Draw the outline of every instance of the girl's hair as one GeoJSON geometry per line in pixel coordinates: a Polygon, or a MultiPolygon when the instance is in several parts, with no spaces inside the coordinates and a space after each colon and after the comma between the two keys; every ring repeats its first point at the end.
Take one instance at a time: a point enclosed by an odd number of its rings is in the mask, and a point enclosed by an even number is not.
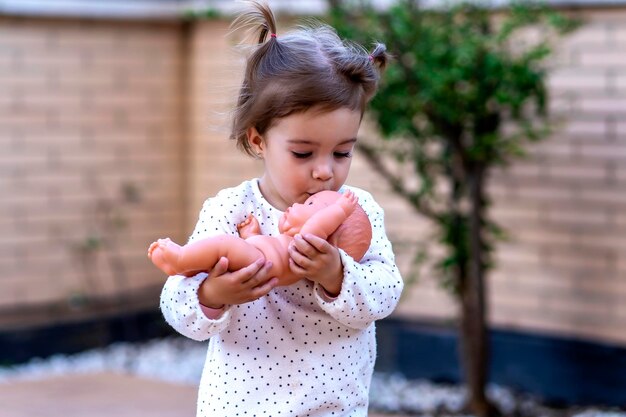
{"type": "Polygon", "coordinates": [[[256,48],[248,58],[236,108],[233,115],[231,138],[236,140],[238,147],[251,156],[255,156],[247,139],[247,129],[254,126],[261,135],[270,128],[275,120],[316,107],[321,111],[330,111],[345,107],[363,113],[367,102],[375,95],[380,74],[388,60],[385,44],[376,43],[370,53],[359,45],[341,40],[333,28],[323,24],[307,27],[303,26],[284,35],[277,33],[274,14],[265,2],[250,1],[251,9],[236,18],[233,25],[236,29],[246,27],[254,34],[258,34],[256,48]]]}

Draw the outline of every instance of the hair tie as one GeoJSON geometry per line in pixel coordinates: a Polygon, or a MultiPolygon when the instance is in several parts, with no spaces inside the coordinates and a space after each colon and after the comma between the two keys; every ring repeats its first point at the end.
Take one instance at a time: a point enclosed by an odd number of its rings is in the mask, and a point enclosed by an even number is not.
{"type": "Polygon", "coordinates": [[[271,38],[276,38],[277,36],[277,34],[276,33],[272,33],[270,34],[271,38]]]}
{"type": "Polygon", "coordinates": [[[373,55],[369,54],[371,55],[368,55],[368,57],[369,61],[374,62],[374,58],[373,55]]]}

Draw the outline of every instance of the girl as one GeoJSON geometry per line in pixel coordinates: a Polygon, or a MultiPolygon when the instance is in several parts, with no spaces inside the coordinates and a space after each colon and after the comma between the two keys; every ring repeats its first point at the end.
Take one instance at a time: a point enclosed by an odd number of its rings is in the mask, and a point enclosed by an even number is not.
{"type": "Polygon", "coordinates": [[[359,263],[325,240],[312,234],[296,235],[288,246],[289,266],[292,273],[302,278],[293,285],[276,287],[279,280],[270,274],[271,262],[261,257],[250,265],[228,273],[228,258],[222,258],[209,274],[201,273],[191,277],[176,275],[168,278],[161,295],[161,309],[167,322],[183,335],[199,341],[210,339],[199,390],[197,416],[367,416],[369,387],[376,354],[374,321],[388,316],[397,304],[403,285],[384,226],[383,211],[368,192],[345,185],[361,120],[366,104],[375,93],[380,71],[386,63],[385,47],[379,43],[370,54],[359,47],[342,42],[330,27],[301,28],[284,35],[278,35],[273,14],[267,6],[254,2],[251,11],[240,15],[235,24],[251,25],[259,30],[258,46],[247,60],[245,74],[233,120],[232,137],[247,154],[264,160],[264,174],[260,177],[222,191],[205,202],[190,241],[226,233],[237,236],[237,227],[251,212],[259,221],[262,235],[279,235],[278,221],[287,208],[323,190],[352,191],[370,219],[373,235],[369,249],[359,263]]]}

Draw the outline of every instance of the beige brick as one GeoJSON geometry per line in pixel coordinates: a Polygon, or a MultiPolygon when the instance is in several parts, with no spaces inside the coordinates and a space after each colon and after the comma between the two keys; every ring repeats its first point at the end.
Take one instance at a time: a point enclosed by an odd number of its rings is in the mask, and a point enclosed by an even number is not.
{"type": "Polygon", "coordinates": [[[518,246],[515,251],[510,251],[504,250],[504,245],[495,253],[494,258],[498,264],[519,264],[536,265],[542,263],[542,254],[534,248],[531,248],[518,246]]]}
{"type": "Polygon", "coordinates": [[[548,113],[553,117],[557,117],[580,113],[579,102],[578,104],[579,98],[577,95],[568,92],[560,94],[554,94],[549,101],[547,106],[548,108],[548,113]]]}
{"type": "Polygon", "coordinates": [[[543,225],[534,224],[524,227],[508,228],[506,223],[503,223],[503,227],[507,228],[510,238],[514,242],[520,245],[537,248],[537,250],[541,250],[542,247],[552,247],[557,245],[562,247],[571,244],[575,239],[576,231],[565,229],[565,228],[558,230],[549,230],[543,225]]]}
{"type": "Polygon", "coordinates": [[[617,94],[622,94],[626,93],[626,74],[625,74],[621,71],[616,71],[615,75],[613,76],[614,80],[613,82],[614,92],[617,94]]]}
{"type": "Polygon", "coordinates": [[[619,192],[619,189],[614,187],[599,187],[597,188],[581,188],[577,194],[577,200],[581,202],[598,205],[605,207],[622,207],[626,202],[626,194],[619,192]]]}
{"type": "Polygon", "coordinates": [[[568,35],[559,43],[559,47],[566,48],[571,48],[575,47],[579,48],[592,49],[605,46],[611,38],[611,28],[605,21],[591,21],[582,26],[577,30],[568,35]]]}
{"type": "Polygon", "coordinates": [[[549,73],[547,80],[547,84],[551,92],[557,93],[566,92],[573,92],[578,95],[581,91],[588,92],[605,92],[608,84],[608,77],[604,68],[590,69],[566,68],[558,68],[549,73]]]}
{"type": "Polygon", "coordinates": [[[620,256],[617,258],[616,267],[621,277],[623,277],[626,272],[626,259],[622,256],[620,256]]]}
{"type": "Polygon", "coordinates": [[[626,42],[626,28],[625,28],[621,25],[616,25],[612,30],[612,36],[614,41],[622,45],[626,42]]]}
{"type": "Polygon", "coordinates": [[[516,195],[521,201],[530,200],[538,202],[554,202],[561,203],[565,202],[569,203],[574,201],[578,191],[573,186],[558,186],[551,184],[544,184],[542,185],[532,185],[520,186],[516,191],[516,195]]]}
{"type": "Polygon", "coordinates": [[[599,249],[583,251],[566,248],[549,248],[549,252],[544,253],[547,267],[555,267],[571,271],[593,271],[597,273],[609,273],[611,266],[611,251],[599,249]]]}
{"type": "Polygon", "coordinates": [[[626,49],[622,45],[610,48],[579,49],[578,54],[580,66],[587,68],[613,68],[618,69],[626,67],[626,49]]]}
{"type": "Polygon", "coordinates": [[[414,284],[406,288],[395,314],[402,317],[413,317],[418,316],[433,319],[446,319],[453,318],[456,314],[457,306],[457,302],[452,296],[439,286],[438,282],[431,277],[423,277],[414,284]]]}
{"type": "Polygon", "coordinates": [[[624,143],[624,140],[626,140],[626,121],[619,119],[618,119],[615,124],[616,124],[616,134],[620,141],[620,143],[624,143]]]}
{"type": "Polygon", "coordinates": [[[610,219],[607,211],[603,210],[598,210],[594,207],[582,207],[574,205],[567,207],[556,207],[550,206],[546,207],[544,214],[546,223],[557,226],[574,226],[578,229],[582,228],[586,229],[593,228],[603,230],[607,230],[610,225],[610,219]]]}
{"type": "MultiPolygon", "coordinates": [[[[573,181],[580,184],[581,183],[586,184],[590,183],[594,184],[607,182],[609,178],[609,168],[607,164],[602,161],[592,162],[579,160],[574,164],[555,161],[551,162],[546,168],[548,179],[556,181],[573,181]]],[[[585,153],[581,151],[579,153],[585,153]]]]}
{"type": "MultiPolygon", "coordinates": [[[[617,115],[618,116],[626,114],[626,96],[622,97],[618,96],[597,96],[599,97],[583,95],[577,99],[577,106],[578,110],[587,114],[617,115]]],[[[626,50],[624,52],[626,55],[626,50]]]]}
{"type": "Polygon", "coordinates": [[[498,223],[505,225],[515,222],[533,223],[539,220],[540,216],[540,211],[538,207],[531,207],[519,205],[508,205],[504,204],[497,204],[490,208],[489,212],[498,223]]]}
{"type": "Polygon", "coordinates": [[[560,133],[569,137],[577,137],[581,136],[589,138],[605,138],[608,133],[607,122],[603,119],[585,119],[577,118],[567,120],[560,133]]]}

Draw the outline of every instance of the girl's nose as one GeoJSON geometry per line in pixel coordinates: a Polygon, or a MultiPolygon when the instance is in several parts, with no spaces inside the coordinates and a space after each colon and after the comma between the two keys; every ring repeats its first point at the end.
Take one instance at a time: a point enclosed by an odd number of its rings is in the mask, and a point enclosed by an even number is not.
{"type": "Polygon", "coordinates": [[[319,163],[315,166],[312,174],[314,179],[322,180],[323,181],[327,181],[331,179],[333,175],[332,165],[327,162],[322,162],[324,163],[319,163]]]}

